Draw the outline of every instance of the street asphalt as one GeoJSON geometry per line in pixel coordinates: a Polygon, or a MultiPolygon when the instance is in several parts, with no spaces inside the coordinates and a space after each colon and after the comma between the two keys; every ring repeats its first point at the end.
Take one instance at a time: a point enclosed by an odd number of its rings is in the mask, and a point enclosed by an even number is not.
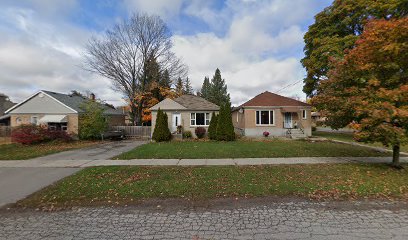
{"type": "Polygon", "coordinates": [[[6,210],[0,211],[0,239],[110,239],[184,239],[188,240],[227,239],[343,239],[408,239],[408,212],[406,203],[386,202],[318,202],[301,200],[269,199],[259,201],[250,199],[237,200],[233,199],[227,199],[222,202],[209,202],[207,207],[188,206],[189,204],[167,200],[154,204],[150,207],[143,204],[125,207],[103,207],[77,208],[69,210],[47,212],[28,210],[6,210]]]}

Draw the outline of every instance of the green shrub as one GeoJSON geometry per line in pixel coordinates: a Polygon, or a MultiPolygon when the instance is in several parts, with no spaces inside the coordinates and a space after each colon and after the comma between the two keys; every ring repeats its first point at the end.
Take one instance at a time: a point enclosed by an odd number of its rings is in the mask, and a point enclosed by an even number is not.
{"type": "Polygon", "coordinates": [[[103,132],[107,130],[108,124],[106,117],[104,115],[104,110],[101,104],[93,101],[88,101],[80,106],[84,112],[80,114],[79,119],[79,139],[100,139],[103,132]]]}
{"type": "Polygon", "coordinates": [[[222,141],[231,141],[235,140],[235,136],[234,127],[232,121],[231,107],[229,102],[221,106],[220,112],[217,119],[217,125],[216,132],[217,140],[222,141]]]}
{"type": "Polygon", "coordinates": [[[195,129],[195,133],[197,137],[198,138],[200,139],[204,137],[206,132],[206,129],[202,127],[198,127],[195,129]]]}
{"type": "Polygon", "coordinates": [[[190,131],[187,131],[183,132],[183,138],[187,139],[191,139],[192,137],[192,132],[190,131]]]}
{"type": "Polygon", "coordinates": [[[218,139],[217,138],[217,131],[216,133],[217,125],[217,121],[218,117],[213,111],[212,116],[208,130],[208,135],[209,139],[214,140],[218,139]]]}
{"type": "Polygon", "coordinates": [[[314,131],[316,131],[318,129],[314,126],[312,126],[311,130],[314,131]]]}
{"type": "Polygon", "coordinates": [[[154,140],[157,142],[168,141],[171,139],[171,133],[168,127],[168,117],[166,113],[162,113],[164,112],[159,108],[158,112],[157,113],[156,122],[152,138],[154,140]]]}

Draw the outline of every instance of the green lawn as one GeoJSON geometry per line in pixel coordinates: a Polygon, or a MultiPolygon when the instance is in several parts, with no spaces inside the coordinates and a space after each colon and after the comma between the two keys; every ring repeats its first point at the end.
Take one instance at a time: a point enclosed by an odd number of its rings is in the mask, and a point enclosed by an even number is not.
{"type": "Polygon", "coordinates": [[[0,145],[0,160],[24,160],[42,156],[68,150],[81,148],[93,145],[97,143],[93,141],[74,141],[66,143],[62,142],[51,142],[47,143],[30,145],[12,144],[8,144],[0,145]]]}
{"type": "MultiPolygon", "coordinates": [[[[337,140],[351,142],[356,142],[353,138],[353,134],[351,133],[344,133],[320,132],[316,131],[312,133],[314,137],[315,136],[324,137],[328,139],[332,139],[337,140]]],[[[381,143],[364,143],[360,142],[358,143],[365,144],[371,146],[373,146],[385,148],[381,143]]],[[[405,145],[401,146],[401,151],[406,152],[408,152],[408,145],[405,145]]],[[[391,147],[389,147],[387,148],[391,150],[391,147]]]]}
{"type": "Polygon", "coordinates": [[[232,142],[196,141],[171,142],[165,143],[151,143],[143,145],[128,152],[115,157],[115,159],[147,159],[158,158],[167,159],[172,158],[179,159],[216,158],[247,158],[280,157],[333,157],[342,156],[346,157],[351,156],[361,157],[376,156],[388,156],[391,154],[385,153],[380,153],[368,148],[335,143],[327,141],[325,142],[314,142],[299,140],[294,141],[286,140],[274,140],[272,141],[236,141],[232,142]]]}
{"type": "Polygon", "coordinates": [[[99,205],[106,205],[127,204],[144,199],[155,199],[176,198],[196,200],[231,197],[293,196],[315,199],[348,199],[371,198],[392,198],[408,200],[408,170],[397,170],[385,164],[313,164],[306,165],[247,166],[243,167],[233,166],[193,167],[139,167],[123,166],[87,168],[44,189],[17,203],[15,206],[40,208],[99,205]]]}

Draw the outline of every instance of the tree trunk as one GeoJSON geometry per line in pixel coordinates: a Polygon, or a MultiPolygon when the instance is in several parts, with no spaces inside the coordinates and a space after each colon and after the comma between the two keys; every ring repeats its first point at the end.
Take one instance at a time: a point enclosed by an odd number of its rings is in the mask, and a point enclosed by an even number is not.
{"type": "Polygon", "coordinates": [[[130,115],[130,121],[133,126],[137,125],[136,124],[137,112],[137,108],[134,103],[131,103],[130,108],[129,117],[130,115]]]}
{"type": "Polygon", "coordinates": [[[395,166],[399,167],[400,165],[400,160],[399,162],[400,154],[400,146],[401,145],[397,144],[393,146],[393,154],[392,165],[395,166]]]}
{"type": "Polygon", "coordinates": [[[141,100],[138,104],[137,109],[137,122],[136,120],[137,125],[142,126],[143,124],[142,118],[143,112],[143,103],[141,100]]]}

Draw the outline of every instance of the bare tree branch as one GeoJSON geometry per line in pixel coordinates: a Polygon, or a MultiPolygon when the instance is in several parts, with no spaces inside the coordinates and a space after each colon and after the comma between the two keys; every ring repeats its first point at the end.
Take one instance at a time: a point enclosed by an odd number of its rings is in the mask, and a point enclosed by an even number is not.
{"type": "Polygon", "coordinates": [[[145,78],[146,68],[149,60],[154,59],[159,65],[161,73],[167,71],[172,81],[179,77],[184,78],[187,74],[188,69],[182,62],[172,51],[173,46],[170,32],[163,20],[158,16],[143,14],[134,14],[130,19],[121,23],[117,24],[101,38],[92,37],[87,44],[84,56],[84,69],[98,74],[111,80],[113,88],[127,97],[130,105],[132,121],[135,125],[137,116],[141,112],[140,105],[136,99],[137,94],[143,93],[149,85],[145,78]]]}

